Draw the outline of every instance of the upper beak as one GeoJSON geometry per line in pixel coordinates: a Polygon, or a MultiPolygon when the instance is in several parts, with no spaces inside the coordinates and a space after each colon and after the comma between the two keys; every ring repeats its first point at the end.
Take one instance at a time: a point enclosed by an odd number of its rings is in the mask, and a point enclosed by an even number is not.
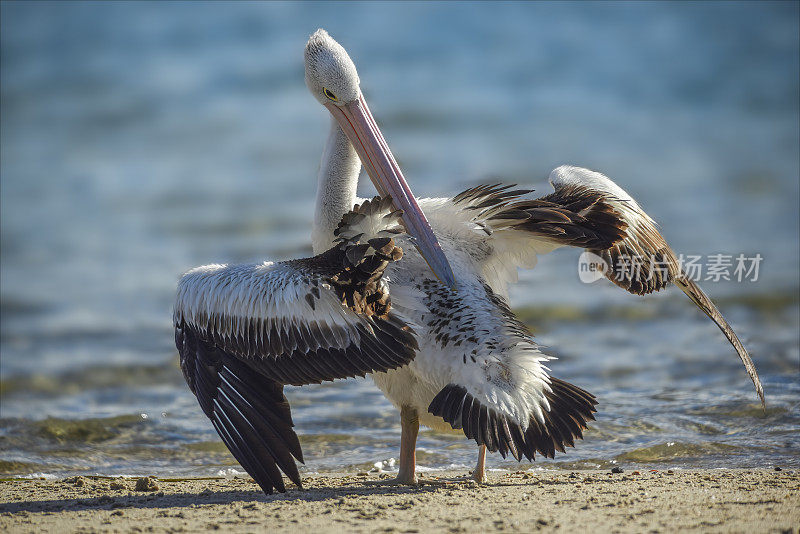
{"type": "Polygon", "coordinates": [[[428,263],[433,272],[440,280],[451,288],[455,288],[455,279],[449,263],[423,212],[422,212],[371,113],[362,95],[355,101],[339,106],[331,102],[325,104],[336,120],[358,153],[362,163],[380,195],[391,196],[395,208],[403,210],[402,219],[407,231],[415,240],[416,247],[428,263]]]}

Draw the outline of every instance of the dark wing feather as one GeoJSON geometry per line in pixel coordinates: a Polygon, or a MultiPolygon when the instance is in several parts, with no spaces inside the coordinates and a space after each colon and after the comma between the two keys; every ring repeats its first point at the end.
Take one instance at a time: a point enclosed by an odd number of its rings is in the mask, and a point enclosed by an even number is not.
{"type": "Polygon", "coordinates": [[[544,425],[532,415],[526,429],[492,407],[483,405],[462,386],[451,384],[442,389],[431,402],[428,410],[431,414],[441,417],[455,429],[462,428],[467,438],[473,439],[480,445],[486,445],[491,452],[498,451],[505,458],[509,450],[518,461],[524,456],[533,461],[536,452],[552,459],[556,451],[564,452],[564,446],[574,446],[574,440],[582,437],[588,421],[594,419],[596,401],[593,395],[573,385],[555,378],[550,378],[551,391],[544,392],[551,409],[544,414],[544,425]]]}
{"type": "Polygon", "coordinates": [[[302,462],[303,458],[298,437],[294,431],[288,402],[283,393],[283,385],[270,380],[241,360],[219,349],[212,343],[200,339],[195,331],[184,323],[176,329],[183,371],[189,378],[188,382],[201,407],[233,455],[266,493],[271,493],[274,489],[286,491],[278,467],[283,470],[292,481],[300,487],[301,481],[293,457],[302,462]]]}

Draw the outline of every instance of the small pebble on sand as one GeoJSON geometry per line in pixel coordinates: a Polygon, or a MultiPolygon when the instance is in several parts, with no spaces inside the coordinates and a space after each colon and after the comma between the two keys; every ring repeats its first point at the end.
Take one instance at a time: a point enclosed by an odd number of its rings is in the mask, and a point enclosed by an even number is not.
{"type": "Polygon", "coordinates": [[[159,490],[159,485],[158,485],[156,477],[151,476],[149,477],[143,477],[137,480],[135,488],[136,491],[155,491],[159,490]]]}

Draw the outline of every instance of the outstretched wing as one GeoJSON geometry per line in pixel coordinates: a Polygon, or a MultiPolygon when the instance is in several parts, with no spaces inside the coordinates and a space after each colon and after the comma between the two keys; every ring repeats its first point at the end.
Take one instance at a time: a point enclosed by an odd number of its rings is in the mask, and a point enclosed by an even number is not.
{"type": "Polygon", "coordinates": [[[537,199],[524,198],[528,190],[512,190],[510,186],[479,186],[463,192],[449,201],[434,199],[428,206],[439,225],[449,231],[462,248],[470,252],[482,274],[494,289],[505,295],[507,283],[515,280],[517,267],[534,267],[538,255],[566,245],[587,249],[603,259],[606,277],[620,287],[634,294],[642,295],[661,290],[673,282],[718,326],[735,349],[753,382],[763,407],[764,401],[763,389],[751,358],[732,328],[707,295],[683,272],[676,256],[659,232],[656,224],[630,195],[603,174],[578,167],[563,166],[551,171],[550,180],[555,192],[537,199]]]}
{"type": "Polygon", "coordinates": [[[716,306],[700,287],[684,273],[677,257],[658,230],[657,225],[627,193],[602,174],[584,169],[573,167],[559,167],[551,173],[550,182],[558,189],[585,187],[604,192],[610,197],[609,204],[613,206],[626,226],[623,238],[617,241],[610,247],[587,247],[604,259],[606,267],[605,276],[615,284],[632,293],[642,295],[661,290],[673,283],[685,293],[720,329],[735,349],[754,385],[763,408],[765,404],[763,388],[754,364],[746,349],[730,325],[716,306]]]}
{"type": "Polygon", "coordinates": [[[403,253],[394,244],[387,229],[396,227],[398,214],[383,215],[388,202],[366,202],[340,229],[340,245],[322,254],[308,259],[285,262],[227,266],[211,265],[191,270],[180,279],[174,314],[176,341],[184,376],[200,405],[231,452],[265,492],[285,491],[281,470],[298,486],[301,482],[294,459],[304,461],[283,388],[285,384],[302,385],[396,368],[411,362],[418,347],[410,324],[393,310],[382,274],[389,262],[399,260],[403,253]],[[381,218],[368,232],[353,233],[353,227],[366,224],[372,216],[381,218]]]}

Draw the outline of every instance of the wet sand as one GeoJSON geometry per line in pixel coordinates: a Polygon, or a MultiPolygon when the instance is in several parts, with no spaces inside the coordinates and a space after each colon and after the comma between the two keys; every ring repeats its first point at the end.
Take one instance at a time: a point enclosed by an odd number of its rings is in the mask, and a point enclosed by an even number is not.
{"type": "Polygon", "coordinates": [[[56,480],[0,480],[0,532],[173,532],[217,529],[238,532],[281,531],[306,532],[439,532],[531,531],[660,532],[685,531],[718,532],[797,532],[800,525],[800,472],[765,470],[626,471],[622,473],[587,471],[490,472],[488,484],[478,485],[465,477],[463,472],[425,473],[417,487],[386,485],[387,474],[310,474],[303,478],[305,488],[266,497],[249,479],[120,479],[81,477],[56,480]]]}

